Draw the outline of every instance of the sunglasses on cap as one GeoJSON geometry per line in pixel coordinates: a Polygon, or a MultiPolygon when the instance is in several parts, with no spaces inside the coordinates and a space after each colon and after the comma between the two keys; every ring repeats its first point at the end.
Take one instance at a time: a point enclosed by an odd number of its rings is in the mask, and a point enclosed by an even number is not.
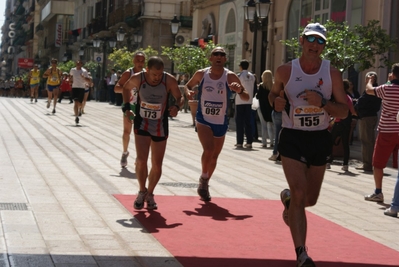
{"type": "Polygon", "coordinates": [[[325,44],[326,42],[327,41],[320,37],[316,37],[311,35],[306,36],[306,35],[304,36],[307,41],[311,43],[313,43],[316,39],[317,41],[317,43],[321,45],[325,44]]]}
{"type": "Polygon", "coordinates": [[[215,56],[221,56],[222,57],[226,56],[226,53],[222,52],[213,52],[212,55],[215,56]]]}

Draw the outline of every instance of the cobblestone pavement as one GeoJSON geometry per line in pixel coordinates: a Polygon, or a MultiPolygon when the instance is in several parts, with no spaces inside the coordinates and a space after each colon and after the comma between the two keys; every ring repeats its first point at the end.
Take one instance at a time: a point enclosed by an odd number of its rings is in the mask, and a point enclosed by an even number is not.
{"type": "MultiPolygon", "coordinates": [[[[128,168],[120,168],[122,122],[120,107],[89,101],[80,122],[80,126],[76,127],[71,106],[68,101],[57,105],[56,114],[51,114],[52,108],[46,109],[45,99],[32,104],[28,99],[17,99],[0,97],[0,217],[1,221],[0,236],[0,266],[123,266],[181,266],[170,253],[149,234],[144,231],[131,215],[112,195],[117,194],[136,194],[138,189],[134,168],[135,149],[131,144],[128,168]],[[120,221],[131,220],[132,224],[129,228],[120,221]]],[[[356,141],[351,147],[352,156],[350,172],[344,173],[336,163],[326,173],[319,202],[310,211],[357,233],[399,251],[399,220],[383,215],[384,207],[389,204],[398,171],[389,167],[385,171],[383,189],[385,196],[385,204],[378,204],[364,201],[363,196],[372,192],[374,185],[372,174],[357,171],[354,167],[360,157],[359,145],[356,141]]],[[[279,192],[287,186],[280,164],[268,160],[272,150],[259,147],[261,143],[255,143],[252,150],[234,148],[235,132],[232,124],[211,183],[213,197],[279,200],[279,192]]],[[[202,151],[193,127],[190,113],[179,113],[178,117],[170,121],[170,136],[164,161],[163,174],[155,193],[159,195],[197,195],[195,185],[200,174],[200,156],[202,151]]]]}

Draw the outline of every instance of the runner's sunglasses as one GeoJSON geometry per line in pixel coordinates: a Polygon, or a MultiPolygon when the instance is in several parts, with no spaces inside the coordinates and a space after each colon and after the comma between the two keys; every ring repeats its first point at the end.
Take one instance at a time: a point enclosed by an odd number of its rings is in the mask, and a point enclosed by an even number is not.
{"type": "Polygon", "coordinates": [[[326,43],[326,39],[325,41],[324,39],[319,37],[320,38],[310,35],[308,36],[304,35],[305,38],[308,42],[313,43],[316,39],[317,41],[317,43],[321,45],[325,44],[326,43]]]}
{"type": "Polygon", "coordinates": [[[213,52],[212,55],[215,56],[221,56],[222,57],[226,56],[226,53],[222,52],[213,52]]]}

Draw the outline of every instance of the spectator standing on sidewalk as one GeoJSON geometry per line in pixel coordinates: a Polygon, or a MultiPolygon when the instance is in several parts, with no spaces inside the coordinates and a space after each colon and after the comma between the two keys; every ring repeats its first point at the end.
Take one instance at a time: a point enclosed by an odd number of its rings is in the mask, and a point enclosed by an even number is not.
{"type": "Polygon", "coordinates": [[[236,112],[235,116],[236,124],[236,148],[242,148],[244,140],[244,134],[246,137],[247,142],[245,146],[247,148],[252,148],[253,136],[254,131],[251,124],[252,116],[252,103],[254,94],[256,87],[256,82],[255,77],[252,73],[248,71],[249,63],[247,60],[242,60],[239,65],[240,69],[238,76],[241,82],[241,83],[248,93],[250,99],[246,100],[239,97],[235,97],[235,102],[236,112]]]}
{"type": "Polygon", "coordinates": [[[71,92],[72,89],[71,84],[69,77],[69,74],[66,72],[64,72],[62,78],[61,82],[60,87],[61,92],[58,101],[58,103],[62,103],[61,102],[64,97],[64,96],[68,96],[69,100],[70,100],[70,104],[73,103],[71,92]]]}
{"type": "Polygon", "coordinates": [[[117,80],[117,76],[115,68],[111,69],[111,73],[108,85],[109,99],[109,104],[111,105],[115,105],[115,95],[114,88],[116,84],[117,80]]]}
{"type": "Polygon", "coordinates": [[[56,109],[57,100],[58,98],[59,88],[61,81],[62,74],[61,70],[57,67],[58,61],[57,59],[52,59],[51,62],[51,67],[44,72],[43,77],[43,78],[47,78],[47,87],[48,97],[47,108],[49,108],[51,104],[52,99],[53,97],[53,109],[52,114],[56,113],[55,107],[56,109]]]}
{"type": "Polygon", "coordinates": [[[367,77],[366,93],[382,99],[382,107],[380,119],[377,129],[378,133],[374,149],[373,160],[375,188],[373,193],[365,196],[365,200],[369,201],[382,202],[384,201],[384,197],[382,191],[383,170],[386,166],[391,154],[399,143],[399,124],[397,121],[397,113],[399,109],[399,62],[392,65],[390,77],[391,77],[390,84],[384,84],[377,87],[373,86],[373,80],[371,75],[367,77]]]}
{"type": "MultiPolygon", "coordinates": [[[[395,217],[397,217],[399,212],[399,173],[398,171],[397,179],[395,184],[394,191],[393,195],[392,202],[389,208],[384,211],[384,214],[388,216],[395,217]]],[[[399,110],[396,117],[396,120],[399,124],[399,110]]]]}
{"type": "Polygon", "coordinates": [[[272,112],[272,118],[274,129],[274,137],[275,137],[273,150],[272,154],[268,159],[272,161],[280,161],[280,158],[278,150],[279,138],[280,132],[282,128],[282,112],[278,112],[274,110],[272,112]]]}
{"type": "MultiPolygon", "coordinates": [[[[366,89],[356,102],[355,107],[356,112],[359,119],[359,138],[361,142],[362,160],[363,162],[361,166],[356,167],[357,170],[362,170],[368,172],[373,172],[372,161],[375,143],[375,130],[377,126],[378,120],[378,113],[380,109],[381,105],[381,99],[373,95],[367,94],[366,89]]],[[[377,79],[377,74],[374,72],[368,72],[365,77],[366,83],[370,78],[373,86],[378,86],[377,79]]]]}
{"type": "Polygon", "coordinates": [[[70,69],[70,79],[72,86],[72,97],[74,101],[74,109],[75,121],[76,125],[78,125],[80,120],[79,119],[79,115],[81,115],[81,111],[82,105],[84,99],[85,89],[86,83],[87,83],[91,82],[91,78],[89,76],[88,72],[85,68],[81,67],[83,66],[83,62],[81,60],[77,60],[76,63],[76,67],[70,69]]]}
{"type": "Polygon", "coordinates": [[[326,160],[332,149],[331,136],[328,130],[330,116],[345,118],[348,112],[342,78],[340,71],[333,67],[328,60],[323,60],[320,56],[326,45],[326,28],[318,23],[310,23],[305,28],[302,34],[299,38],[299,42],[302,47],[302,53],[299,59],[295,59],[278,67],[275,76],[275,83],[269,95],[270,103],[276,111],[282,111],[283,125],[280,135],[279,148],[283,169],[290,189],[284,189],[280,195],[284,207],[283,216],[284,221],[290,228],[297,258],[297,266],[315,266],[313,260],[308,256],[306,244],[307,222],[305,208],[316,204],[320,191],[326,167],[326,160]],[[329,100],[334,96],[334,102],[329,100]]]}
{"type": "MultiPolygon", "coordinates": [[[[228,107],[230,103],[230,97],[233,91],[237,93],[236,97],[246,101],[250,98],[248,92],[246,91],[237,75],[224,67],[226,60],[226,53],[224,47],[215,47],[211,52],[210,58],[211,66],[197,71],[185,86],[185,93],[190,101],[196,93],[193,89],[198,85],[198,107],[196,115],[196,125],[198,137],[203,149],[201,160],[201,167],[202,173],[200,177],[197,192],[203,201],[210,201],[211,197],[209,193],[209,181],[216,167],[218,157],[223,147],[225,137],[228,127],[228,107]]],[[[248,109],[251,110],[251,104],[248,109]]]]}
{"type": "Polygon", "coordinates": [[[15,83],[16,97],[20,97],[19,98],[24,96],[24,86],[25,88],[24,81],[23,82],[22,77],[18,77],[18,78],[15,83]]]}
{"type": "Polygon", "coordinates": [[[184,96],[184,101],[183,108],[182,108],[186,114],[188,112],[189,104],[188,106],[188,101],[187,97],[184,92],[184,85],[187,83],[188,79],[188,74],[184,74],[179,77],[180,82],[179,83],[179,87],[183,96],[184,96]]]}
{"type": "MultiPolygon", "coordinates": [[[[121,77],[116,85],[114,90],[116,94],[122,94],[124,84],[136,73],[143,71],[145,64],[145,53],[141,51],[137,51],[133,56],[133,67],[128,69],[122,73],[121,77]]],[[[133,123],[134,122],[123,113],[123,125],[122,144],[123,150],[120,162],[122,168],[126,167],[128,163],[127,159],[129,155],[129,151],[128,150],[133,123]]],[[[133,88],[130,88],[129,104],[134,114],[137,112],[135,106],[137,103],[137,87],[133,88]]],[[[124,108],[124,104],[122,104],[122,109],[124,108]]]]}
{"type": "MultiPolygon", "coordinates": [[[[342,142],[343,150],[343,165],[341,169],[346,172],[350,169],[348,166],[350,154],[350,144],[349,146],[350,138],[350,133],[352,121],[352,115],[357,115],[353,107],[352,99],[349,94],[348,90],[351,84],[348,79],[343,80],[344,89],[347,95],[347,104],[349,108],[348,114],[345,119],[338,118],[334,118],[334,123],[331,130],[332,140],[333,146],[336,145],[336,140],[341,140],[337,142],[342,142]]],[[[329,157],[326,167],[328,169],[332,168],[330,166],[333,160],[332,152],[329,157]]]]}
{"type": "Polygon", "coordinates": [[[151,57],[148,61],[146,71],[142,71],[135,74],[124,83],[123,90],[123,111],[127,118],[134,119],[135,144],[136,148],[136,173],[139,186],[139,191],[134,204],[134,209],[142,209],[146,201],[148,210],[157,209],[157,204],[154,199],[154,190],[162,175],[162,164],[165,153],[168,135],[168,116],[176,116],[183,102],[183,98],[178,87],[177,81],[171,74],[164,72],[164,61],[159,57],[151,57]],[[137,104],[134,111],[130,104],[133,88],[138,88],[137,104]],[[177,104],[173,106],[168,106],[168,97],[170,94],[174,96],[177,104]],[[151,168],[148,172],[148,158],[151,150],[151,168]],[[148,189],[146,185],[148,178],[148,189]]]}
{"type": "Polygon", "coordinates": [[[272,111],[273,109],[268,100],[268,96],[273,85],[273,73],[269,70],[265,70],[262,74],[261,79],[262,77],[262,81],[259,85],[259,88],[256,97],[259,101],[259,107],[257,111],[261,124],[262,130],[261,128],[262,140],[262,147],[267,147],[267,135],[270,140],[270,147],[274,147],[274,142],[275,138],[274,136],[275,132],[273,123],[272,118],[272,111]]]}

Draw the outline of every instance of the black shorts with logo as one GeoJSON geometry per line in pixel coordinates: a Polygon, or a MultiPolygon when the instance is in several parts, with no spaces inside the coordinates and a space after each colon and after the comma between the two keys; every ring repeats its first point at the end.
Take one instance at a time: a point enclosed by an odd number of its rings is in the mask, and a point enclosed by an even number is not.
{"type": "Polygon", "coordinates": [[[328,156],[332,153],[332,140],[330,132],[327,130],[312,131],[294,130],[296,129],[283,128],[280,133],[278,148],[280,155],[289,158],[297,160],[304,163],[308,166],[322,166],[326,164],[328,156]]]}

